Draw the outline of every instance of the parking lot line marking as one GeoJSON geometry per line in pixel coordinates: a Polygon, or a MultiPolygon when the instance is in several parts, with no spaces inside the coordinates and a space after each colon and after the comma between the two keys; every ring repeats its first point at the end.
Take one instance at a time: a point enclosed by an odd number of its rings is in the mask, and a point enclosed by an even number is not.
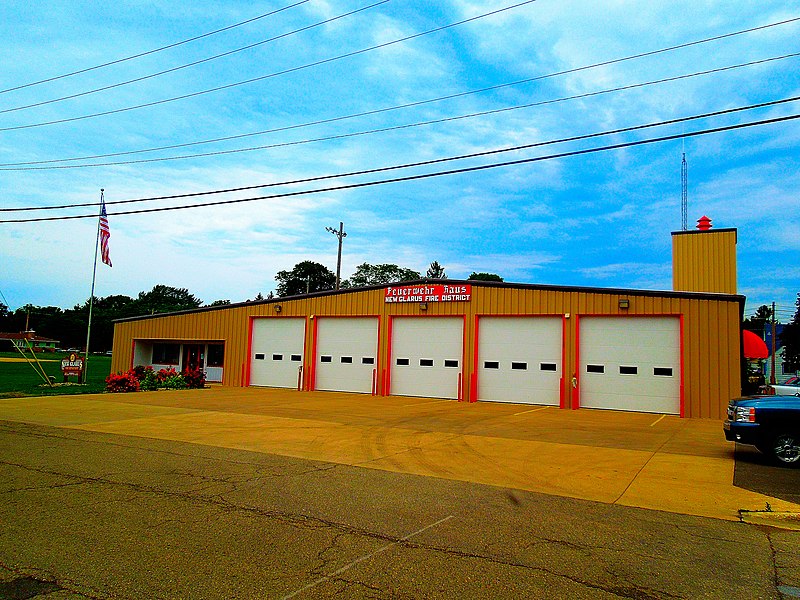
{"type": "Polygon", "coordinates": [[[403,407],[412,407],[416,406],[429,405],[444,402],[451,402],[455,401],[450,399],[446,399],[444,400],[434,401],[430,402],[416,403],[415,404],[403,405],[403,407]]]}
{"type": "Polygon", "coordinates": [[[511,416],[516,416],[529,413],[545,410],[550,407],[539,407],[541,408],[537,408],[515,413],[511,416]]]}
{"type": "Polygon", "coordinates": [[[665,414],[663,415],[661,415],[657,420],[650,424],[651,427],[655,426],[657,424],[668,415],[665,414]]]}
{"type": "Polygon", "coordinates": [[[384,546],[371,553],[358,558],[327,576],[321,578],[289,594],[282,597],[282,600],[287,600],[296,596],[348,570],[354,566],[379,554],[401,543],[453,518],[453,515],[449,515],[400,539],[384,546]]]}

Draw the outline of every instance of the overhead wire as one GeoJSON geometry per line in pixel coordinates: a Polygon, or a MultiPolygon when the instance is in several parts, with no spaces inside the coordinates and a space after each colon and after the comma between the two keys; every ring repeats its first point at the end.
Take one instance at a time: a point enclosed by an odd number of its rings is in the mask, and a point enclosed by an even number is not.
{"type": "Polygon", "coordinates": [[[308,139],[257,146],[166,157],[71,165],[29,166],[17,166],[21,165],[31,165],[31,163],[20,163],[0,164],[0,171],[31,171],[104,167],[180,160],[216,156],[301,145],[320,142],[338,140],[437,124],[502,113],[552,104],[634,89],[747,67],[800,56],[800,52],[774,57],[687,74],[602,90],[553,99],[447,117],[412,123],[308,139]]]}
{"type": "MultiPolygon", "coordinates": [[[[187,205],[120,211],[112,214],[116,216],[162,212],[235,204],[281,198],[311,195],[321,193],[354,189],[454,175],[570,157],[626,148],[667,141],[790,121],[800,119],[800,114],[797,114],[749,122],[652,138],[571,151],[548,155],[433,172],[329,187],[295,191],[269,195],[216,201],[187,205]]],[[[0,224],[74,220],[98,217],[95,213],[90,214],[8,220],[0,220],[0,224]]]]}
{"type": "Polygon", "coordinates": [[[311,0],[299,0],[297,2],[225,27],[176,42],[154,49],[78,70],[32,82],[0,90],[0,94],[18,90],[66,78],[118,64],[153,54],[195,41],[227,31],[253,22],[309,2],[311,0]]]}
{"type": "Polygon", "coordinates": [[[331,23],[389,2],[391,0],[381,0],[374,3],[312,24],[229,51],[139,77],[89,90],[35,103],[0,110],[0,114],[18,111],[51,104],[89,95],[143,81],[209,62],[247,50],[331,23]]]}
{"type": "Polygon", "coordinates": [[[537,76],[491,86],[408,103],[298,124],[258,131],[178,144],[174,144],[151,148],[67,158],[9,163],[0,163],[0,167],[34,165],[87,160],[161,151],[221,142],[297,129],[394,111],[457,98],[524,84],[610,65],[702,44],[798,21],[800,16],[768,24],[654,50],[537,76]]]}
{"type": "Polygon", "coordinates": [[[174,97],[106,111],[67,118],[35,123],[0,128],[0,132],[21,130],[71,122],[115,114],[143,108],[155,106],[211,93],[244,85],[334,62],[435,33],[471,22],[525,5],[535,2],[537,0],[525,0],[516,4],[501,8],[456,22],[379,44],[298,66],[241,81],[215,87],[174,97]]]}
{"type": "MultiPolygon", "coordinates": [[[[263,188],[294,185],[325,180],[373,174],[387,171],[421,167],[436,164],[524,150],[551,145],[578,141],[636,131],[655,127],[659,127],[719,116],[733,113],[779,105],[800,100],[800,96],[786,98],[750,105],[662,121],[551,140],[460,155],[362,170],[277,182],[263,183],[240,187],[182,194],[103,202],[108,206],[231,193],[263,188]]],[[[57,210],[99,206],[101,202],[90,202],[51,206],[37,207],[0,208],[0,212],[23,212],[47,210],[57,210]]]]}

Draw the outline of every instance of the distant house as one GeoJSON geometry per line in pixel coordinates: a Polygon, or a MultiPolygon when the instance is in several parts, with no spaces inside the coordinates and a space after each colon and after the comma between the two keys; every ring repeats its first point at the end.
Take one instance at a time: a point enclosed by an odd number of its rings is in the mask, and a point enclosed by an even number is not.
{"type": "MultiPolygon", "coordinates": [[[[785,347],[781,347],[776,350],[775,357],[775,365],[776,369],[775,378],[777,383],[782,383],[793,376],[800,375],[800,370],[796,369],[792,369],[792,365],[785,359],[785,347]]],[[[764,368],[766,381],[770,382],[772,361],[771,357],[766,359],[764,368]]]]}
{"type": "Polygon", "coordinates": [[[9,350],[16,348],[25,350],[31,348],[36,352],[55,352],[60,346],[59,340],[38,336],[32,331],[17,333],[4,333],[0,332],[0,346],[5,347],[9,350]]]}

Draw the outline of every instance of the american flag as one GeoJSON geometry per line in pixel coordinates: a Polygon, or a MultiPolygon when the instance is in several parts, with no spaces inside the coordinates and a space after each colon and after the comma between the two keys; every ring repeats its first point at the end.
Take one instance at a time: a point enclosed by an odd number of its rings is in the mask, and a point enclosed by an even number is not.
{"type": "Polygon", "coordinates": [[[106,264],[110,267],[112,266],[109,253],[109,245],[110,231],[104,201],[101,201],[101,208],[99,222],[99,234],[101,254],[102,262],[106,264]]]}

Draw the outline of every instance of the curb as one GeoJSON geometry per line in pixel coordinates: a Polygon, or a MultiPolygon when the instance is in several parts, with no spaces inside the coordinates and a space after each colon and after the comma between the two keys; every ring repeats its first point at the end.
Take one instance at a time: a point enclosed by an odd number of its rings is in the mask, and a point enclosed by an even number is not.
{"type": "Polygon", "coordinates": [[[754,511],[746,510],[739,510],[739,514],[741,522],[756,525],[764,525],[789,530],[800,531],[800,513],[794,512],[777,512],[769,510],[754,511]]]}

